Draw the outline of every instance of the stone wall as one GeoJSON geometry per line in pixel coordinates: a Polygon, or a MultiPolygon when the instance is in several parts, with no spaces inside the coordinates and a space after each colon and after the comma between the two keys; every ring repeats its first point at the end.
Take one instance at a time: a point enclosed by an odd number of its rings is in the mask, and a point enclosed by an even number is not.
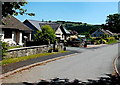
{"type": "Polygon", "coordinates": [[[45,45],[40,45],[42,46],[37,46],[25,47],[12,49],[8,50],[8,53],[6,57],[12,58],[15,57],[19,57],[31,55],[35,54],[48,52],[48,51],[50,47],[51,46],[45,45]]]}

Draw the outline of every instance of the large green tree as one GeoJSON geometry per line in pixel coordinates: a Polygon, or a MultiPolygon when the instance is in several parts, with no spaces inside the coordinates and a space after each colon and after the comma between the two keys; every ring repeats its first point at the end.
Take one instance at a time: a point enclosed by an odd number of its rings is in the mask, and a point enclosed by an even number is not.
{"type": "Polygon", "coordinates": [[[50,42],[53,43],[55,39],[55,33],[51,26],[47,25],[45,25],[41,27],[42,31],[36,31],[38,32],[34,35],[35,37],[35,41],[42,43],[47,44],[50,42]]]}
{"type": "Polygon", "coordinates": [[[24,9],[23,6],[24,6],[28,3],[24,0],[22,0],[22,3],[21,0],[16,0],[16,2],[1,2],[2,4],[2,17],[6,17],[8,15],[16,15],[20,14],[21,15],[25,14],[30,16],[34,16],[36,14],[32,13],[27,13],[27,9],[24,9]]]}
{"type": "Polygon", "coordinates": [[[105,27],[108,27],[106,28],[113,32],[116,33],[120,33],[120,14],[115,14],[107,16],[106,25],[105,27]]]}

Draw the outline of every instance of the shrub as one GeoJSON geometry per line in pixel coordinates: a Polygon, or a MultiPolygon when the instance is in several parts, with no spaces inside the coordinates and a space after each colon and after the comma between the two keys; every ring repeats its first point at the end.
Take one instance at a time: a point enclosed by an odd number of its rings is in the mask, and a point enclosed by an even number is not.
{"type": "Polygon", "coordinates": [[[107,44],[108,42],[107,41],[103,39],[103,41],[102,39],[103,44],[107,44]]]}
{"type": "Polygon", "coordinates": [[[49,44],[49,43],[53,43],[55,40],[56,35],[55,37],[55,31],[53,30],[51,26],[47,25],[45,25],[41,27],[42,31],[36,31],[38,32],[34,35],[35,37],[35,41],[49,44]]]}
{"type": "Polygon", "coordinates": [[[9,45],[5,42],[0,41],[1,45],[2,45],[1,50],[2,48],[2,52],[1,53],[3,57],[6,53],[8,49],[7,45],[8,46],[9,45]]]}
{"type": "Polygon", "coordinates": [[[108,41],[108,42],[116,39],[113,37],[109,37],[105,39],[109,40],[108,41]]]}
{"type": "Polygon", "coordinates": [[[99,44],[107,44],[108,42],[104,39],[100,39],[102,40],[97,40],[96,43],[99,44]]]}

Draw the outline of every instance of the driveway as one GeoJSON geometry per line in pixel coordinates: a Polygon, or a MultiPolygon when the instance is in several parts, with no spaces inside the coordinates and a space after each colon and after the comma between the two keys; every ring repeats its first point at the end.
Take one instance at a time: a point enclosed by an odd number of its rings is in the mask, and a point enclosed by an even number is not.
{"type": "Polygon", "coordinates": [[[4,83],[12,83],[25,82],[37,82],[41,80],[41,79],[45,79],[49,80],[49,79],[57,77],[62,78],[69,78],[71,80],[77,79],[85,81],[88,79],[97,79],[98,77],[105,76],[104,74],[107,73],[112,73],[113,71],[113,61],[116,56],[118,56],[118,44],[113,44],[115,45],[110,45],[103,47],[95,49],[88,49],[72,48],[68,48],[66,49],[73,50],[82,51],[82,53],[79,53],[76,55],[68,57],[62,59],[47,63],[41,66],[37,66],[29,69],[12,75],[7,77],[4,79],[3,80],[4,83]]]}

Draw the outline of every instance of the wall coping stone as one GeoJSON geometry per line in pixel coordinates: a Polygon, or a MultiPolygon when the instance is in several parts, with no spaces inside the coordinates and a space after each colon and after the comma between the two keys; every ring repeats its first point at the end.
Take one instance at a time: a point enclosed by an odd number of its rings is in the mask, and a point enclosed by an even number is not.
{"type": "Polygon", "coordinates": [[[37,48],[48,47],[48,45],[39,45],[41,46],[36,46],[24,47],[18,48],[10,49],[6,52],[16,51],[21,50],[30,49],[37,48]]]}

